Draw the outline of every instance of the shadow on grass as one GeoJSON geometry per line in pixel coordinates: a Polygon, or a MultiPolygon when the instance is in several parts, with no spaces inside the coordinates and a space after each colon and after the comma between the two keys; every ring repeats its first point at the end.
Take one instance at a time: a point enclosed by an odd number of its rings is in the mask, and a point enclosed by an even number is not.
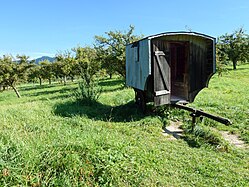
{"type": "Polygon", "coordinates": [[[78,88],[67,87],[63,87],[65,88],[61,88],[56,90],[52,90],[48,91],[48,90],[43,91],[39,91],[32,93],[28,93],[24,95],[28,96],[35,96],[48,95],[59,94],[57,93],[61,94],[71,91],[72,91],[72,92],[76,90],[78,88]]]}
{"type": "Polygon", "coordinates": [[[29,84],[31,85],[27,85],[17,88],[21,91],[25,91],[38,90],[43,89],[56,87],[63,84],[55,83],[54,83],[52,84],[37,85],[29,84]]]}
{"type": "MultiPolygon", "coordinates": [[[[63,88],[63,85],[58,83],[56,83],[49,85],[50,84],[42,85],[29,85],[22,87],[19,88],[19,91],[30,91],[34,90],[34,92],[32,93],[26,93],[22,95],[27,96],[38,96],[47,95],[58,94],[56,93],[62,94],[70,91],[74,92],[77,88],[73,88],[69,85],[76,84],[78,83],[73,82],[75,83],[69,83],[65,86],[63,88]],[[58,87],[58,89],[49,90],[49,88],[55,88],[58,87]]],[[[100,82],[99,85],[104,88],[103,89],[102,92],[110,92],[124,89],[125,88],[124,83],[124,81],[120,79],[108,79],[100,82]]]]}
{"type": "Polygon", "coordinates": [[[91,119],[105,121],[121,122],[125,122],[136,121],[142,119],[144,116],[137,107],[133,101],[131,101],[126,104],[118,106],[112,106],[101,104],[103,103],[96,102],[91,105],[83,105],[77,102],[68,102],[56,105],[54,111],[55,114],[64,117],[82,116],[86,116],[91,119]]]}
{"type": "Polygon", "coordinates": [[[237,66],[237,69],[229,68],[231,67],[227,68],[226,69],[226,70],[231,71],[235,71],[233,72],[244,70],[248,70],[248,68],[237,66]]]}
{"type": "Polygon", "coordinates": [[[190,146],[188,147],[196,148],[200,148],[201,146],[200,142],[199,142],[192,137],[186,136],[185,135],[182,139],[190,146]]]}
{"type": "Polygon", "coordinates": [[[113,80],[111,79],[107,79],[102,81],[98,84],[101,86],[105,86],[103,87],[109,86],[107,87],[111,86],[115,86],[124,84],[124,80],[120,79],[113,80]]]}
{"type": "Polygon", "coordinates": [[[104,80],[99,83],[99,86],[103,87],[102,88],[102,92],[110,92],[124,89],[125,87],[125,85],[124,80],[118,79],[119,80],[115,80],[107,79],[109,80],[104,80]]]}
{"type": "MultiPolygon", "coordinates": [[[[93,105],[83,105],[77,102],[70,101],[68,102],[55,105],[54,110],[54,114],[60,116],[64,117],[85,116],[90,119],[94,120],[98,120],[106,122],[127,122],[138,121],[144,118],[145,116],[150,115],[157,115],[157,114],[151,111],[146,114],[143,114],[138,108],[134,101],[131,101],[123,105],[118,106],[114,106],[114,107],[97,102],[92,104],[93,105]]],[[[184,140],[189,146],[190,147],[195,148],[199,148],[201,147],[201,143],[192,136],[184,136],[180,138],[180,139],[184,140]]]]}

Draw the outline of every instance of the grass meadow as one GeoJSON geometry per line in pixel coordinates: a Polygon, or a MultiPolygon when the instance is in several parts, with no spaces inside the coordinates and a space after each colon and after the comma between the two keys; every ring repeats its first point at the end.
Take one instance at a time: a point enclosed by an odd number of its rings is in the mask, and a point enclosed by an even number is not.
{"type": "MultiPolygon", "coordinates": [[[[51,85],[42,85],[29,84],[18,86],[23,98],[18,99],[12,90],[0,93],[0,186],[148,186],[249,186],[249,149],[241,149],[230,145],[213,132],[211,136],[205,137],[195,129],[195,134],[187,131],[191,119],[188,112],[164,108],[157,112],[144,115],[137,108],[134,102],[134,91],[130,88],[124,88],[122,79],[115,78],[100,80],[103,91],[98,102],[91,105],[82,105],[76,102],[72,96],[73,92],[77,87],[77,83],[69,83],[65,86],[55,83],[51,85]],[[186,131],[185,138],[173,141],[162,135],[162,128],[170,120],[181,121],[186,131]]],[[[236,134],[249,145],[249,65],[240,65],[236,71],[230,70],[223,73],[221,77],[214,75],[210,82],[209,87],[200,92],[192,106],[214,114],[229,118],[232,122],[232,126],[225,126],[209,119],[205,119],[197,124],[196,129],[201,129],[205,133],[210,132],[214,128],[236,134]]]]}

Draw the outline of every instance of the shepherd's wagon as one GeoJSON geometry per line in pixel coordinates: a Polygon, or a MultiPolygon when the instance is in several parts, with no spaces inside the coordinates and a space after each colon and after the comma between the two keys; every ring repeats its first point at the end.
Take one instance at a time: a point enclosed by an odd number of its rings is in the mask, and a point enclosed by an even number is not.
{"type": "Polygon", "coordinates": [[[167,32],[160,34],[149,36],[126,46],[126,84],[135,89],[135,97],[136,101],[144,111],[147,102],[154,102],[154,106],[177,103],[178,102],[193,102],[195,97],[203,88],[208,86],[209,78],[215,73],[216,65],[215,45],[216,41],[215,38],[204,34],[193,32],[167,32]]]}

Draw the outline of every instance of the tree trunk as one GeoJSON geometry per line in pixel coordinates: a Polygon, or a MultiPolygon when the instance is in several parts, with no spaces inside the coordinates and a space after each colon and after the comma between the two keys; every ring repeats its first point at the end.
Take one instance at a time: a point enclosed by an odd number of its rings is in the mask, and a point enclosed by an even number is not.
{"type": "Polygon", "coordinates": [[[11,87],[14,89],[14,90],[18,98],[21,98],[21,96],[16,87],[14,86],[11,87]]]}
{"type": "Polygon", "coordinates": [[[41,87],[42,84],[42,80],[39,76],[39,83],[41,87]]]}
{"type": "Polygon", "coordinates": [[[64,75],[63,82],[64,80],[64,85],[66,85],[67,79],[66,75],[65,77],[64,75]]]}
{"type": "Polygon", "coordinates": [[[51,79],[47,79],[49,80],[49,85],[51,85],[51,79]]]}
{"type": "Polygon", "coordinates": [[[110,79],[112,79],[112,73],[110,73],[109,76],[110,79]]]}
{"type": "Polygon", "coordinates": [[[235,60],[233,60],[233,69],[236,70],[237,61],[235,60]]]}

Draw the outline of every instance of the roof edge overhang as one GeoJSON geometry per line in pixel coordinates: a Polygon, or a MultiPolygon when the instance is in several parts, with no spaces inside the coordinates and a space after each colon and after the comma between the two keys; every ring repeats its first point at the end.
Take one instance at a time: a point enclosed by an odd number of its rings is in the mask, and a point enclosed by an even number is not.
{"type": "Polygon", "coordinates": [[[214,40],[215,38],[205,34],[194,32],[181,31],[177,32],[167,32],[154,35],[152,35],[145,38],[152,39],[157,38],[165,36],[176,35],[185,35],[196,36],[209,39],[214,40]]]}
{"type": "Polygon", "coordinates": [[[195,36],[211,40],[215,41],[216,39],[217,38],[208,35],[196,32],[195,32],[180,31],[176,32],[166,32],[153,35],[148,36],[139,40],[135,42],[130,43],[130,44],[135,43],[139,41],[147,39],[149,40],[162,37],[165,36],[181,35],[184,35],[195,36]]]}

